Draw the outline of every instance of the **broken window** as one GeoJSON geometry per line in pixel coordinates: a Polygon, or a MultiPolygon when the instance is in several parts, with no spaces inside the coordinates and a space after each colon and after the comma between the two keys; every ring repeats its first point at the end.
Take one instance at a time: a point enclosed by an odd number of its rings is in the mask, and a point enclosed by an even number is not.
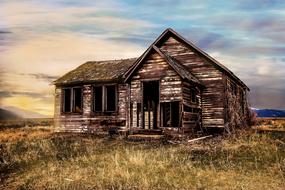
{"type": "Polygon", "coordinates": [[[179,105],[180,102],[178,101],[173,101],[175,102],[162,102],[161,105],[161,111],[162,123],[163,127],[178,127],[179,125],[179,120],[180,116],[179,105]]]}
{"type": "Polygon", "coordinates": [[[73,88],[73,112],[80,113],[82,112],[82,89],[80,88],[73,88]]]}
{"type": "Polygon", "coordinates": [[[99,112],[103,113],[114,112],[116,111],[117,102],[116,91],[116,86],[114,85],[109,85],[107,86],[95,86],[94,89],[94,108],[93,108],[95,112],[99,113],[99,112]]]}
{"type": "Polygon", "coordinates": [[[62,108],[62,112],[69,113],[67,112],[80,113],[82,112],[82,88],[78,87],[74,88],[64,88],[63,91],[62,108]]]}

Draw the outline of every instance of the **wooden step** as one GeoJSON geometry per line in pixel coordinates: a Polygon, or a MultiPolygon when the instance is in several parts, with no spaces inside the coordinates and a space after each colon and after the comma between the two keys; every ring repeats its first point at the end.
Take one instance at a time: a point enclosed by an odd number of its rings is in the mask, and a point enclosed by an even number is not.
{"type": "Polygon", "coordinates": [[[160,129],[133,129],[131,130],[132,134],[137,134],[152,135],[162,135],[162,130],[160,129]]]}
{"type": "Polygon", "coordinates": [[[128,135],[127,139],[133,141],[163,141],[164,139],[164,135],[155,135],[139,134],[134,134],[132,135],[128,135]]]}

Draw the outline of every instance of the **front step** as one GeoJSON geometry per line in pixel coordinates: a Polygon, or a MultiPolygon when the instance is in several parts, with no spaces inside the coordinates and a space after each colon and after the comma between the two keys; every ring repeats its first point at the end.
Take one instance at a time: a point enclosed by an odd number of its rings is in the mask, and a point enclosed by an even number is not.
{"type": "Polygon", "coordinates": [[[135,134],[150,135],[162,135],[162,130],[160,129],[132,129],[131,132],[131,134],[135,135],[135,134]]]}
{"type": "Polygon", "coordinates": [[[127,139],[131,141],[163,141],[165,139],[164,135],[146,134],[135,134],[131,135],[128,135],[127,139]]]}

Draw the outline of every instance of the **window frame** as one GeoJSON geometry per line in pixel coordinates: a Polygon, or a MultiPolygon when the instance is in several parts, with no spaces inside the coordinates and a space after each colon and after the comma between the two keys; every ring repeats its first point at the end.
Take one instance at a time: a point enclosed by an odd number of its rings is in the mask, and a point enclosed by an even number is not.
{"type": "Polygon", "coordinates": [[[77,114],[82,115],[83,113],[83,86],[76,86],[72,87],[62,87],[61,90],[62,91],[61,94],[62,98],[61,96],[61,114],[77,114]],[[75,100],[75,96],[74,89],[80,89],[81,93],[81,101],[80,99],[81,105],[81,110],[80,112],[76,112],[74,111],[75,109],[74,110],[75,100]],[[70,89],[70,111],[65,111],[65,90],[68,90],[66,89],[70,89]]]}
{"type": "Polygon", "coordinates": [[[92,86],[92,111],[94,114],[95,115],[117,115],[118,109],[118,85],[113,83],[111,84],[97,84],[92,86]],[[115,88],[115,110],[113,111],[108,111],[107,108],[107,86],[114,86],[115,88]],[[101,87],[102,91],[102,99],[101,97],[102,103],[102,110],[100,111],[96,111],[95,108],[95,88],[97,87],[101,87]]]}
{"type": "Polygon", "coordinates": [[[174,121],[173,118],[174,118],[173,114],[174,115],[173,111],[175,111],[174,108],[175,104],[178,104],[178,114],[180,118],[181,111],[181,101],[179,100],[176,101],[168,101],[160,102],[160,122],[161,120],[160,126],[164,128],[179,128],[180,123],[180,119],[179,117],[178,120],[177,126],[173,125],[174,121]],[[166,106],[169,106],[169,120],[170,124],[168,127],[167,123],[167,120],[164,118],[166,117],[165,112],[166,106]]]}

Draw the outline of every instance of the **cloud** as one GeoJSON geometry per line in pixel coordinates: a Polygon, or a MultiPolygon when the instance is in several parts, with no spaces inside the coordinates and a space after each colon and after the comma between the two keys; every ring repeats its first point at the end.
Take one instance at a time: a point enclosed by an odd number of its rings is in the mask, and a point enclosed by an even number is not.
{"type": "Polygon", "coordinates": [[[2,30],[0,30],[0,35],[3,34],[9,34],[13,32],[2,30]]]}
{"type": "Polygon", "coordinates": [[[37,98],[26,96],[12,96],[14,97],[9,97],[1,100],[2,104],[1,107],[14,106],[22,109],[31,110],[38,113],[50,116],[54,115],[53,114],[53,101],[51,100],[44,101],[39,98],[37,98]]]}
{"type": "Polygon", "coordinates": [[[283,0],[253,0],[249,1],[245,0],[240,0],[235,2],[236,8],[242,9],[243,10],[252,11],[267,10],[271,8],[276,8],[285,7],[285,4],[283,0]]]}
{"type": "Polygon", "coordinates": [[[283,89],[273,89],[269,87],[265,88],[263,87],[265,86],[252,86],[249,98],[251,106],[254,107],[263,108],[267,108],[284,109],[285,107],[285,99],[284,101],[285,94],[285,90],[283,89]],[[268,96],[270,93],[270,97],[268,96]]]}
{"type": "Polygon", "coordinates": [[[51,82],[55,80],[60,77],[59,75],[55,76],[56,75],[50,75],[42,73],[36,73],[34,74],[28,74],[31,76],[36,78],[37,79],[43,80],[46,81],[51,82]]]}
{"type": "Polygon", "coordinates": [[[21,96],[28,96],[34,98],[41,98],[52,97],[52,95],[44,95],[41,93],[29,92],[25,92],[9,91],[0,91],[0,97],[6,97],[21,96]]]}
{"type": "Polygon", "coordinates": [[[75,31],[99,34],[103,35],[110,34],[118,34],[142,32],[141,28],[149,28],[154,27],[154,24],[140,19],[128,18],[123,16],[124,9],[113,2],[114,5],[107,6],[104,4],[97,3],[95,7],[86,6],[72,7],[69,6],[57,7],[51,4],[43,3],[40,4],[33,1],[28,1],[24,2],[10,2],[2,3],[1,8],[2,14],[1,16],[4,21],[3,25],[10,28],[19,33],[24,30],[28,31],[29,33],[48,32],[77,32],[75,31]]]}
{"type": "Polygon", "coordinates": [[[6,1],[1,7],[4,23],[3,26],[13,33],[0,33],[1,36],[5,35],[5,42],[9,42],[4,44],[5,53],[0,54],[1,66],[1,106],[13,106],[33,110],[43,114],[51,114],[53,111],[53,96],[54,88],[51,84],[52,81],[65,73],[85,62],[91,60],[97,60],[134,57],[138,56],[144,50],[138,45],[129,43],[118,39],[115,43],[107,38],[111,37],[117,38],[124,37],[128,31],[136,32],[140,27],[144,28],[152,25],[147,22],[128,18],[123,18],[107,15],[95,15],[103,10],[89,7],[61,7],[53,9],[53,6],[40,5],[31,1],[21,2],[6,1]],[[106,22],[109,24],[107,28],[106,22]]]}
{"type": "Polygon", "coordinates": [[[284,89],[285,63],[285,38],[284,34],[285,26],[284,1],[255,0],[250,2],[246,1],[214,1],[207,0],[202,2],[197,0],[175,1],[167,0],[159,3],[149,0],[139,2],[126,0],[115,1],[111,0],[102,1],[76,0],[49,0],[45,1],[35,0],[1,0],[0,5],[0,15],[1,19],[0,28],[0,70],[1,104],[10,104],[22,106],[32,103],[32,99],[37,99],[37,108],[30,105],[29,109],[46,110],[53,110],[53,102],[51,97],[45,95],[52,95],[54,91],[51,81],[83,63],[90,60],[98,60],[133,57],[139,56],[158,35],[167,27],[173,28],[228,67],[248,85],[256,97],[253,101],[256,106],[263,105],[266,95],[261,89],[276,97],[275,106],[284,104],[276,94],[282,94],[284,89]],[[40,108],[42,104],[50,107],[40,108]],[[262,98],[258,98],[258,94],[261,94],[262,98]]]}

